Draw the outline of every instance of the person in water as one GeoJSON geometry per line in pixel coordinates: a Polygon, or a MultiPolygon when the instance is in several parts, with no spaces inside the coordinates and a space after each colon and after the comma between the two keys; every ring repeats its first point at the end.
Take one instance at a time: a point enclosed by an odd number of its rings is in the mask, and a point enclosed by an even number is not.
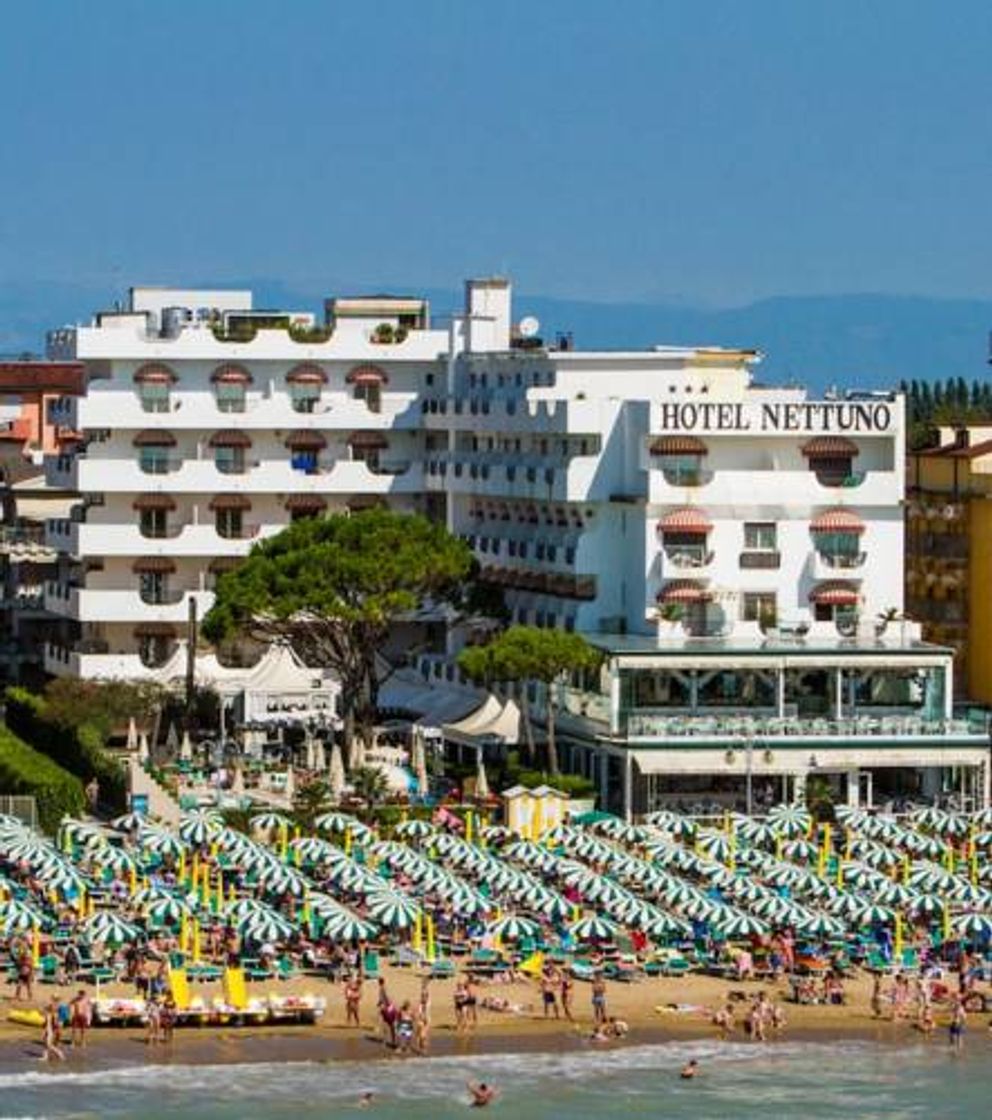
{"type": "Polygon", "coordinates": [[[699,1073],[698,1061],[695,1059],[690,1059],[683,1067],[680,1074],[681,1079],[686,1080],[694,1079],[699,1073]]]}
{"type": "Polygon", "coordinates": [[[497,1092],[495,1088],[482,1081],[477,1084],[469,1082],[467,1086],[470,1096],[470,1107],[484,1107],[489,1105],[495,1099],[497,1092]]]}

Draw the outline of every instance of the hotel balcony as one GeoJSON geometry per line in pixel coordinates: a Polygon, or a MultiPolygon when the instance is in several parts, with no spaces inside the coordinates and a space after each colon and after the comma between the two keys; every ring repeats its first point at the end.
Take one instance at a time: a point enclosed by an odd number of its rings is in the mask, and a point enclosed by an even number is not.
{"type": "Polygon", "coordinates": [[[895,507],[902,501],[899,473],[895,471],[868,471],[851,477],[851,486],[841,487],[824,485],[812,470],[774,470],[770,466],[765,469],[735,470],[720,470],[714,473],[710,481],[700,486],[690,487],[668,483],[662,470],[651,470],[648,475],[649,502],[661,506],[680,505],[689,500],[704,502],[708,508],[731,508],[750,507],[756,504],[819,506],[833,503],[843,498],[856,503],[858,507],[895,507]]]}
{"type": "Polygon", "coordinates": [[[609,500],[605,481],[597,479],[598,455],[576,456],[566,463],[545,466],[529,465],[521,457],[501,453],[438,452],[425,454],[424,477],[426,489],[473,496],[552,502],[609,500]]]}
{"type": "Polygon", "coordinates": [[[812,576],[816,581],[841,579],[857,581],[863,578],[867,555],[864,551],[839,553],[826,553],[818,551],[813,554],[812,576]]]}
{"type": "Polygon", "coordinates": [[[73,460],[68,471],[57,473],[54,460],[50,482],[83,493],[118,493],[159,491],[164,493],[209,495],[220,492],[243,492],[247,494],[310,493],[331,494],[368,493],[372,494],[417,493],[424,489],[422,464],[399,456],[382,458],[375,466],[361,460],[339,459],[309,470],[294,467],[288,459],[252,460],[249,451],[244,470],[219,469],[213,458],[197,459],[172,458],[158,463],[155,470],[144,469],[137,458],[111,459],[81,457],[73,460]]]}
{"type": "Polygon", "coordinates": [[[113,652],[108,642],[94,640],[83,640],[71,647],[49,642],[44,647],[44,670],[54,676],[69,676],[90,679],[124,679],[138,681],[162,681],[182,673],[182,662],[185,643],[178,641],[166,666],[152,666],[145,664],[136,652],[113,652]]]}
{"type": "Polygon", "coordinates": [[[524,389],[514,391],[468,393],[457,397],[441,396],[422,400],[420,404],[424,427],[430,430],[504,433],[509,431],[531,434],[594,434],[601,431],[603,422],[599,412],[601,401],[528,399],[522,396],[524,389]]]}
{"type": "Polygon", "coordinates": [[[45,587],[45,606],[48,611],[83,622],[163,622],[184,623],[188,620],[190,599],[197,601],[197,617],[202,619],[213,604],[213,592],[176,588],[160,593],[156,602],[143,598],[137,590],[91,590],[50,582],[45,587]]]}
{"type": "Polygon", "coordinates": [[[238,557],[246,555],[255,540],[276,534],[286,527],[284,523],[259,524],[246,522],[237,537],[220,535],[213,523],[177,523],[169,525],[163,536],[144,536],[135,524],[93,524],[59,520],[47,522],[50,527],[48,540],[51,545],[75,557],[98,556],[135,556],[158,555],[174,557],[190,556],[203,557],[238,557]]]}
{"type": "Polygon", "coordinates": [[[697,547],[689,546],[678,546],[673,548],[663,547],[659,550],[659,577],[665,580],[682,579],[705,580],[712,575],[716,553],[702,545],[697,547]]]}

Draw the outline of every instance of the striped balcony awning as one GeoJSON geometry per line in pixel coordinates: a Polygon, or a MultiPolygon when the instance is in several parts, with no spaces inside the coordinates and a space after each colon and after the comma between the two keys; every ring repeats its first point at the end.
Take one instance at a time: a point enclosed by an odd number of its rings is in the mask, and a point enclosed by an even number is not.
{"type": "Polygon", "coordinates": [[[389,445],[388,439],[381,433],[376,431],[356,431],[350,436],[348,441],[350,446],[366,449],[386,449],[389,445]]]}
{"type": "Polygon", "coordinates": [[[133,503],[133,508],[139,510],[158,510],[171,511],[176,509],[176,501],[171,495],[160,493],[145,493],[137,496],[133,503]]]}
{"type": "Polygon", "coordinates": [[[810,593],[810,601],[818,605],[839,606],[855,606],[859,601],[859,595],[855,585],[842,581],[825,581],[814,587],[810,593]]]}
{"type": "Polygon", "coordinates": [[[709,589],[694,581],[688,580],[674,580],[667,583],[659,592],[656,600],[660,603],[699,603],[708,601],[713,597],[709,589]]]}
{"type": "Polygon", "coordinates": [[[134,381],[139,384],[170,384],[178,381],[178,376],[167,366],[161,363],[145,363],[134,373],[134,381]]]}
{"type": "Polygon", "coordinates": [[[327,445],[326,437],[319,431],[307,429],[290,432],[285,439],[285,446],[294,450],[309,450],[316,451],[323,450],[327,445]]]}
{"type": "Polygon", "coordinates": [[[857,514],[850,510],[842,508],[835,508],[823,512],[815,516],[810,523],[810,530],[815,533],[835,533],[860,534],[864,532],[866,528],[865,524],[857,514]]]}
{"type": "Polygon", "coordinates": [[[705,443],[696,437],[685,435],[668,435],[654,438],[649,446],[650,454],[658,456],[699,456],[707,454],[708,449],[705,443]]]}
{"type": "Polygon", "coordinates": [[[287,375],[286,379],[288,384],[325,384],[328,379],[326,372],[319,366],[313,363],[303,363],[293,368],[287,375]]]}
{"type": "Polygon", "coordinates": [[[176,563],[172,558],[163,556],[140,557],[132,564],[132,570],[136,573],[172,573],[176,571],[176,563]]]}
{"type": "Polygon", "coordinates": [[[712,523],[702,510],[692,507],[687,507],[665,514],[659,521],[657,527],[660,533],[684,533],[706,535],[712,530],[712,523]]]}
{"type": "Polygon", "coordinates": [[[134,629],[134,635],[137,637],[150,637],[173,638],[177,637],[177,630],[174,624],[164,622],[149,621],[137,624],[134,629]]]}
{"type": "Polygon", "coordinates": [[[218,494],[211,499],[209,506],[210,510],[247,510],[251,509],[251,500],[246,494],[218,494]]]}
{"type": "Polygon", "coordinates": [[[807,441],[802,448],[802,454],[806,457],[812,459],[843,459],[856,457],[859,453],[859,447],[850,440],[839,436],[820,436],[807,441]]]}
{"type": "Polygon", "coordinates": [[[229,363],[217,367],[211,375],[211,381],[215,384],[233,384],[246,385],[252,383],[253,379],[252,374],[244,367],[238,364],[229,363]]]}
{"type": "Polygon", "coordinates": [[[140,447],[151,446],[168,447],[175,446],[177,442],[175,435],[171,432],[163,429],[145,429],[137,433],[133,439],[133,445],[140,447]]]}
{"type": "Polygon", "coordinates": [[[378,386],[388,383],[388,375],[377,365],[366,363],[355,367],[347,374],[345,379],[347,383],[362,386],[378,386]]]}
{"type": "Polygon", "coordinates": [[[327,501],[322,495],[311,493],[297,493],[288,496],[284,503],[285,510],[294,511],[324,511],[327,507],[327,501]]]}
{"type": "Polygon", "coordinates": [[[248,448],[252,446],[252,439],[245,431],[234,429],[216,431],[210,438],[209,447],[233,447],[248,448]]]}

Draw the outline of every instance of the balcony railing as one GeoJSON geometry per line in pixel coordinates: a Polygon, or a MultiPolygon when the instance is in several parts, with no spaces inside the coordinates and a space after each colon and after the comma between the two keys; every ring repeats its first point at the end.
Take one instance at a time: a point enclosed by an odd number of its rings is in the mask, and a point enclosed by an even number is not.
{"type": "Polygon", "coordinates": [[[217,535],[224,539],[237,540],[251,539],[257,536],[260,531],[260,525],[256,524],[246,524],[239,526],[217,526],[217,535]]]}
{"type": "Polygon", "coordinates": [[[187,593],[184,589],[162,589],[147,593],[140,593],[141,602],[145,604],[154,606],[175,605],[181,602],[184,597],[187,593]]]}
{"type": "Polygon", "coordinates": [[[713,472],[700,468],[686,468],[664,467],[662,471],[663,478],[668,485],[679,487],[697,487],[707,485],[713,479],[713,472]]]}
{"type": "Polygon", "coordinates": [[[701,546],[675,546],[663,548],[664,554],[667,561],[674,567],[681,569],[696,569],[708,566],[713,561],[714,555],[713,551],[701,546]]]}
{"type": "Polygon", "coordinates": [[[853,553],[849,552],[833,553],[820,551],[817,555],[819,560],[828,568],[839,570],[852,570],[860,568],[865,564],[867,555],[864,551],[853,553]]]}
{"type": "Polygon", "coordinates": [[[765,550],[749,550],[741,553],[739,559],[739,565],[741,569],[756,570],[775,570],[781,567],[781,555],[779,551],[765,550]]]}
{"type": "Polygon", "coordinates": [[[638,738],[722,738],[734,741],[743,748],[750,741],[781,737],[810,738],[935,737],[986,734],[985,724],[963,719],[930,719],[914,714],[878,716],[860,715],[842,719],[773,717],[720,717],[689,714],[683,716],[629,713],[626,720],[627,736],[638,738]]]}

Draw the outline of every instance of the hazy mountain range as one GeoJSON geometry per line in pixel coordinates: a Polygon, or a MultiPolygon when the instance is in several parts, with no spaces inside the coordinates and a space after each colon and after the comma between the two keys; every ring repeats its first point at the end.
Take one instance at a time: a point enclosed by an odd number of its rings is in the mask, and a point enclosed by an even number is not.
{"type": "MultiPolygon", "coordinates": [[[[645,347],[657,344],[711,344],[759,348],[766,356],[758,374],[763,381],[804,383],[817,390],[833,384],[843,387],[881,387],[895,385],[902,378],[984,377],[992,323],[992,303],[975,300],[860,294],[769,298],[740,307],[717,309],[687,306],[588,302],[516,293],[516,316],[535,315],[541,320],[543,337],[553,339],[558,331],[572,332],[576,345],[583,348],[645,347]]],[[[109,306],[123,294],[81,284],[23,281],[0,285],[0,355],[42,351],[46,329],[88,319],[95,308],[109,306]]],[[[319,310],[325,292],[302,293],[272,280],[257,278],[217,285],[253,287],[256,306],[319,310]]],[[[441,316],[462,302],[454,291],[428,290],[435,314],[441,316]]]]}

